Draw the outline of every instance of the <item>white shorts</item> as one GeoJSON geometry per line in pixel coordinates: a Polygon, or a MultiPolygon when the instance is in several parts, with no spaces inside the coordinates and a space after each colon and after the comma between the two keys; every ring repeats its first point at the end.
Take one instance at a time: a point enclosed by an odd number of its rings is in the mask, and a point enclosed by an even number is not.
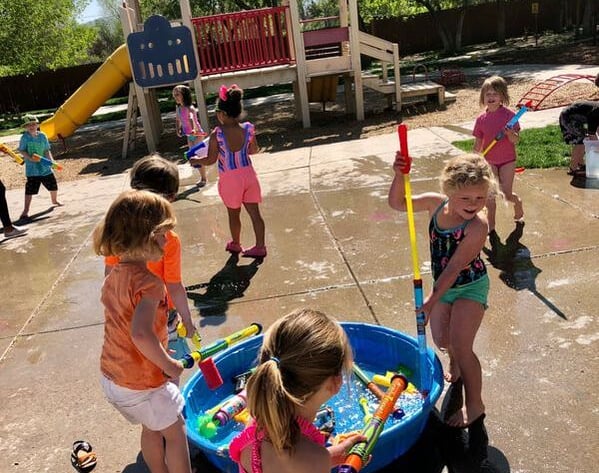
{"type": "Polygon", "coordinates": [[[157,388],[145,390],[132,390],[118,385],[103,375],[101,381],[102,388],[107,399],[131,424],[141,424],[153,431],[162,431],[177,422],[184,406],[184,399],[175,383],[168,382],[157,388]]]}

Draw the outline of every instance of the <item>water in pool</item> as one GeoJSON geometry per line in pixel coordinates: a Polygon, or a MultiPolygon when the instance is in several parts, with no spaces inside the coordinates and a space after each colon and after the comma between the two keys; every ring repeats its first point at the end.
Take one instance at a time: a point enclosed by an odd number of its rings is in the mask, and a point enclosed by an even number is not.
{"type": "MultiPolygon", "coordinates": [[[[332,436],[363,430],[366,413],[373,414],[378,406],[379,402],[375,395],[370,392],[355,376],[351,376],[350,380],[343,385],[339,393],[331,398],[325,405],[333,412],[334,425],[332,431],[332,436]]],[[[423,405],[423,400],[419,391],[410,383],[408,387],[401,395],[396,404],[396,412],[386,422],[385,429],[397,424],[404,422],[421,412],[423,405]]],[[[232,421],[225,425],[217,428],[216,433],[211,439],[207,440],[213,444],[218,454],[224,456],[228,456],[228,446],[233,438],[244,429],[244,424],[232,421]]],[[[319,428],[323,427],[331,429],[331,417],[323,409],[315,421],[315,425],[319,428]]],[[[359,365],[370,379],[377,371],[368,365],[359,365]]],[[[214,406],[206,405],[203,410],[208,410],[214,406]]],[[[385,387],[380,388],[385,391],[385,387]]]]}

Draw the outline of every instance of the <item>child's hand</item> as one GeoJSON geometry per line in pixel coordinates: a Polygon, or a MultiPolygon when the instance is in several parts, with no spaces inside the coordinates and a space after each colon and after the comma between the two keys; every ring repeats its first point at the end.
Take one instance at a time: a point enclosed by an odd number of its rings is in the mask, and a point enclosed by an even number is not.
{"type": "Polygon", "coordinates": [[[431,312],[436,302],[435,303],[432,299],[431,301],[431,296],[427,296],[422,305],[419,309],[415,309],[417,314],[423,312],[425,316],[425,325],[427,325],[429,321],[430,315],[431,312]]]}
{"type": "Polygon", "coordinates": [[[505,128],[505,133],[508,139],[511,143],[516,143],[519,139],[519,133],[515,130],[512,128],[505,128]]]}
{"type": "Polygon", "coordinates": [[[163,371],[166,376],[171,379],[175,379],[179,378],[182,373],[184,369],[182,364],[180,361],[173,358],[170,358],[169,362],[167,366],[163,371]]]}
{"type": "Polygon", "coordinates": [[[401,175],[409,174],[411,169],[412,159],[411,157],[407,157],[407,158],[402,155],[400,151],[397,150],[395,160],[393,165],[396,175],[403,174],[401,175]]]}
{"type": "Polygon", "coordinates": [[[181,316],[181,322],[183,325],[185,329],[185,337],[188,338],[192,338],[192,337],[197,330],[190,317],[185,317],[181,316]]]}
{"type": "Polygon", "coordinates": [[[327,448],[331,457],[331,465],[336,466],[342,464],[345,460],[348,454],[351,449],[356,443],[363,442],[367,440],[365,436],[360,433],[350,435],[339,443],[335,445],[327,448]]]}
{"type": "Polygon", "coordinates": [[[201,168],[202,166],[201,161],[205,158],[190,157],[189,160],[190,165],[195,168],[201,168]]]}

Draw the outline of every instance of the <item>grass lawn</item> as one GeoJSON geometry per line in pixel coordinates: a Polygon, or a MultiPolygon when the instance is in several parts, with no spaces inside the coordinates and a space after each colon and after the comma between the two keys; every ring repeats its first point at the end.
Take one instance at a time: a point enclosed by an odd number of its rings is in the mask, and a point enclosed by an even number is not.
{"type": "MultiPolygon", "coordinates": [[[[520,132],[520,138],[517,148],[517,166],[527,168],[547,168],[568,166],[570,159],[570,146],[566,144],[563,140],[559,126],[555,125],[549,125],[543,128],[537,128],[525,129],[520,132]]],[[[453,145],[464,151],[473,151],[474,139],[460,141],[452,142],[453,145]]]]}

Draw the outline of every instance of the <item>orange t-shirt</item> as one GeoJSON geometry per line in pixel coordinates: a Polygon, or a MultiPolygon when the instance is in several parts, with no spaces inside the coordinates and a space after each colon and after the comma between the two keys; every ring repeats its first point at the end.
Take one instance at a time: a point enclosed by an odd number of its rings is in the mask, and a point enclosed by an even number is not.
{"type": "Polygon", "coordinates": [[[166,349],[168,343],[166,290],[162,281],[139,264],[125,262],[117,265],[106,278],[103,285],[101,299],[105,309],[105,317],[104,340],[101,357],[101,372],[117,385],[135,390],[144,390],[161,386],[166,382],[167,378],[159,367],[146,358],[138,349],[131,338],[131,327],[134,311],[142,296],[160,300],[153,324],[153,331],[166,349]]]}
{"type": "MultiPolygon", "coordinates": [[[[148,261],[147,266],[150,271],[161,279],[165,283],[179,283],[182,281],[181,272],[181,245],[179,237],[174,231],[171,230],[166,233],[166,241],[163,252],[163,256],[160,260],[154,261],[148,261]]],[[[107,256],[104,261],[106,266],[116,266],[121,259],[117,256],[107,256]]],[[[169,309],[173,309],[174,305],[168,293],[167,294],[169,309]]]]}

